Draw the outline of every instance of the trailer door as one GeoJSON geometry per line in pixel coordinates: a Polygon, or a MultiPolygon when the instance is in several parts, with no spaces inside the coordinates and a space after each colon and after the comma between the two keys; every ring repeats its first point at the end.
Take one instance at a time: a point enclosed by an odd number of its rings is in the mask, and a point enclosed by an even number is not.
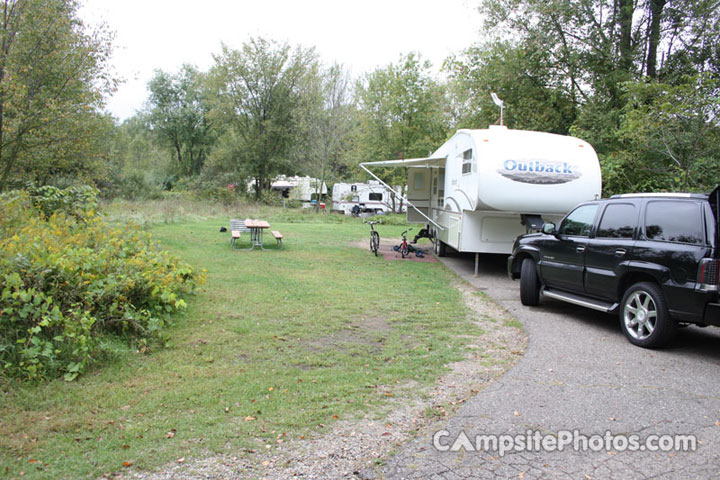
{"type": "MultiPolygon", "coordinates": [[[[431,184],[431,169],[423,167],[412,167],[408,169],[408,200],[419,210],[425,215],[429,215],[431,184]]],[[[413,209],[408,209],[407,216],[407,221],[413,223],[426,223],[425,219],[413,209]]]]}

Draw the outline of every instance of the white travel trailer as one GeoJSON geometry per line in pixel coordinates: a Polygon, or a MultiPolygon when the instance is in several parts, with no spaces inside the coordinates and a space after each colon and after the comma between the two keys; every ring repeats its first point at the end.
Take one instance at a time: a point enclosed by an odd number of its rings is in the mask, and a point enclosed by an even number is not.
{"type": "MultiPolygon", "coordinates": [[[[355,207],[361,212],[386,213],[393,212],[393,202],[391,196],[394,192],[389,190],[378,181],[371,180],[366,183],[337,183],[332,186],[332,197],[333,203],[332,210],[350,215],[355,207]]],[[[401,197],[396,196],[395,201],[395,209],[399,211],[401,202],[401,197]]]]}
{"type": "Polygon", "coordinates": [[[539,229],[544,221],[558,221],[578,203],[601,197],[601,173],[598,158],[592,146],[580,139],[548,133],[507,129],[503,126],[492,126],[488,129],[460,130],[428,158],[363,163],[361,167],[378,180],[368,167],[408,167],[408,177],[408,220],[412,223],[425,223],[435,242],[436,253],[444,255],[446,246],[464,252],[510,254],[515,237],[533,229],[539,229]]]}
{"type": "Polygon", "coordinates": [[[288,177],[284,175],[280,175],[273,180],[271,184],[271,189],[277,191],[283,191],[287,192],[287,198],[304,202],[310,202],[315,194],[319,193],[318,201],[327,195],[327,188],[326,183],[322,182],[318,179],[307,176],[303,177],[298,176],[288,177]]]}

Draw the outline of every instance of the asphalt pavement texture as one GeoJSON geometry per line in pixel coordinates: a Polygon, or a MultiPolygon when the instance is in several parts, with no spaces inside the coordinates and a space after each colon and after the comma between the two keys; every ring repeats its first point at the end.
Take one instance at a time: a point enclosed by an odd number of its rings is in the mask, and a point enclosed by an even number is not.
{"type": "Polygon", "coordinates": [[[648,350],[632,346],[621,332],[617,315],[609,315],[542,297],[539,307],[524,307],[519,301],[519,282],[508,279],[505,268],[506,256],[482,255],[478,277],[473,277],[474,257],[454,254],[440,260],[479,290],[484,292],[521,321],[530,336],[526,354],[510,371],[481,391],[445,422],[405,446],[382,466],[363,474],[368,477],[401,479],[538,478],[610,479],[678,478],[683,479],[720,478],[720,328],[683,327],[672,347],[659,350],[648,350]],[[553,452],[552,440],[547,440],[548,449],[517,449],[501,454],[476,443],[476,435],[505,435],[505,445],[522,446],[515,437],[542,436],[567,439],[573,434],[573,444],[553,452]],[[690,435],[697,439],[696,451],[624,451],[622,435],[631,436],[643,447],[648,439],[654,448],[671,446],[653,435],[690,435]],[[575,437],[580,450],[574,450],[575,437]],[[433,447],[433,438],[441,449],[433,447]]]}

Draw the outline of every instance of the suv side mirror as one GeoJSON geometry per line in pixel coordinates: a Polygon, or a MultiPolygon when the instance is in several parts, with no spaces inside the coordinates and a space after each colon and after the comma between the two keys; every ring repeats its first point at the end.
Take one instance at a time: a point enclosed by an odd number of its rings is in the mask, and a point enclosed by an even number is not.
{"type": "Polygon", "coordinates": [[[556,227],[554,223],[546,223],[542,225],[542,230],[541,228],[542,233],[549,235],[553,235],[557,234],[557,232],[556,227]]]}

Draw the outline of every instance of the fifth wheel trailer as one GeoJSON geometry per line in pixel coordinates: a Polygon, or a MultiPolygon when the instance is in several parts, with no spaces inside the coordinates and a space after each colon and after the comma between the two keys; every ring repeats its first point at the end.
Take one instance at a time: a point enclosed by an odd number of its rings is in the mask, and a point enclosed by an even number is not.
{"type": "Polygon", "coordinates": [[[435,240],[436,253],[443,255],[447,245],[461,252],[510,254],[514,238],[533,229],[539,229],[543,222],[557,222],[578,203],[601,197],[601,172],[597,155],[590,144],[577,138],[541,132],[514,130],[501,126],[492,126],[487,129],[460,130],[428,158],[383,161],[362,163],[361,167],[378,180],[370,167],[406,167],[408,172],[407,217],[409,223],[424,223],[435,240]]]}

